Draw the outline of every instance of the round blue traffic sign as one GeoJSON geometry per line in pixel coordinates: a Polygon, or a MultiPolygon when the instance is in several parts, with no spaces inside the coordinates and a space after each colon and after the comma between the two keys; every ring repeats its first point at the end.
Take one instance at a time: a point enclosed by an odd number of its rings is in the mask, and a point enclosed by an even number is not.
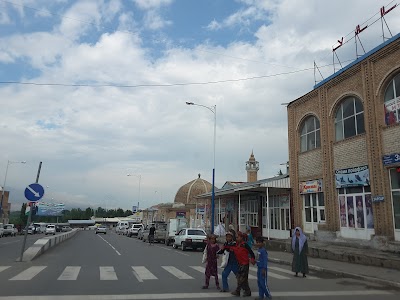
{"type": "Polygon", "coordinates": [[[37,183],[32,183],[34,184],[30,184],[25,190],[25,198],[30,201],[33,202],[39,201],[44,195],[44,187],[37,183]]]}

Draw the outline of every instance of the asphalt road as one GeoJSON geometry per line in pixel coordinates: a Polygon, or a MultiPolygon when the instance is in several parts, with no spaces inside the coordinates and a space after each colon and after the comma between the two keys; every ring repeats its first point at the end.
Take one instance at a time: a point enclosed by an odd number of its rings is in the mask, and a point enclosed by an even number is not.
{"type": "MultiPolygon", "coordinates": [[[[30,263],[6,263],[0,257],[0,300],[45,300],[128,299],[202,299],[206,298],[221,299],[234,297],[227,293],[218,292],[212,279],[209,290],[202,290],[201,287],[204,283],[204,267],[201,263],[201,252],[176,250],[161,244],[150,246],[135,238],[129,238],[110,232],[105,235],[97,235],[92,231],[80,231],[72,238],[53,248],[30,263]]],[[[270,263],[269,268],[269,285],[274,299],[322,299],[327,300],[340,299],[372,299],[397,300],[400,296],[400,292],[384,286],[363,282],[348,278],[337,277],[323,273],[312,273],[306,278],[294,278],[288,267],[270,263]]],[[[254,297],[257,296],[257,281],[253,278],[256,274],[252,269],[250,283],[254,297]]],[[[235,278],[231,275],[229,282],[231,290],[235,287],[235,278]]]]}

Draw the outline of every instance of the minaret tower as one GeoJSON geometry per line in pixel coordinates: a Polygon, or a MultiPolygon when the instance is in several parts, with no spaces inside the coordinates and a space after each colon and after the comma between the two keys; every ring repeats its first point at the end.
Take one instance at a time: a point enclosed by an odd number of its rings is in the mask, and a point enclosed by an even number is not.
{"type": "Polygon", "coordinates": [[[255,158],[253,152],[253,150],[249,159],[246,163],[247,178],[247,182],[256,182],[257,180],[257,173],[259,169],[259,162],[255,160],[255,158]]]}

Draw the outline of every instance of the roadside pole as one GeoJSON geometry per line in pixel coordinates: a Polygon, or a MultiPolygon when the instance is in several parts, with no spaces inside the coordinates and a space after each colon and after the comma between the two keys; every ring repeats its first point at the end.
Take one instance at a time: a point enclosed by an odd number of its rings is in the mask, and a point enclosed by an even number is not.
{"type": "MultiPolygon", "coordinates": [[[[32,207],[35,202],[31,202],[28,219],[27,222],[25,229],[25,231],[23,243],[21,251],[20,260],[18,261],[22,262],[23,256],[25,249],[27,237],[29,225],[31,221],[32,217],[32,207]]],[[[42,163],[40,161],[35,184],[36,183],[38,183],[41,169],[42,163]]]]}

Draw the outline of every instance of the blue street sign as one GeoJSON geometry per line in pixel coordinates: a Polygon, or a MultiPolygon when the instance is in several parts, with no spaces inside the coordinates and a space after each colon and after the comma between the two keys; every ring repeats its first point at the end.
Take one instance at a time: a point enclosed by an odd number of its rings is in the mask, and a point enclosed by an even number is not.
{"type": "Polygon", "coordinates": [[[43,196],[44,194],[44,187],[37,183],[32,183],[34,184],[30,184],[25,190],[25,198],[30,201],[33,202],[39,201],[43,196]]]}
{"type": "Polygon", "coordinates": [[[383,162],[384,166],[385,166],[393,164],[400,163],[400,153],[396,153],[392,154],[383,156],[383,162]]]}

